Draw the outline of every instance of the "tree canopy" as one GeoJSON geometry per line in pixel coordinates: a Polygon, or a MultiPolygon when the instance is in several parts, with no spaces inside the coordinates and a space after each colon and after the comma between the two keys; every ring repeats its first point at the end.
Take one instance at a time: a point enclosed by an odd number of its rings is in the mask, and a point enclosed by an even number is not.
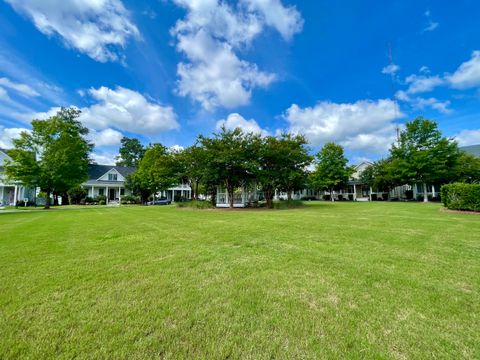
{"type": "Polygon", "coordinates": [[[448,182],[455,177],[454,170],[460,154],[457,143],[453,140],[442,136],[441,132],[439,131],[437,123],[426,119],[421,116],[406,124],[406,128],[401,133],[397,144],[393,144],[390,151],[393,169],[394,174],[397,182],[404,183],[424,183],[424,201],[428,201],[426,188],[426,184],[444,183],[448,182]]]}
{"type": "Polygon", "coordinates": [[[317,162],[315,170],[312,175],[312,184],[319,189],[328,190],[332,201],[334,200],[333,195],[334,190],[346,185],[353,172],[353,168],[348,165],[348,160],[344,155],[344,151],[342,146],[334,143],[326,143],[323,147],[317,154],[317,162]]]}
{"type": "Polygon", "coordinates": [[[121,140],[121,146],[119,150],[119,154],[116,158],[116,166],[125,166],[136,167],[138,166],[146,151],[146,149],[137,138],[133,138],[123,137],[121,140]]]}
{"type": "Polygon", "coordinates": [[[64,193],[80,184],[88,178],[89,155],[94,146],[86,138],[89,130],[77,120],[80,114],[80,110],[73,108],[62,108],[57,114],[45,120],[35,120],[31,121],[32,128],[30,132],[25,131],[21,133],[20,138],[12,140],[14,147],[9,153],[12,161],[6,163],[5,170],[8,177],[21,182],[29,187],[39,187],[41,191],[46,193],[46,201],[45,208],[50,208],[50,194],[55,193],[64,193]]]}

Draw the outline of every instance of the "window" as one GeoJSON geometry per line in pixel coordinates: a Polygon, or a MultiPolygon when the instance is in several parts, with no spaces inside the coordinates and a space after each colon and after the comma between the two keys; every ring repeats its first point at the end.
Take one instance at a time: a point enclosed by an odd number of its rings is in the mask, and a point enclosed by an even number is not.
{"type": "Polygon", "coordinates": [[[109,173],[108,176],[108,180],[111,181],[117,181],[117,174],[115,173],[109,173]]]}
{"type": "Polygon", "coordinates": [[[99,190],[99,195],[102,196],[104,195],[104,190],[105,189],[101,188],[99,190]]]}
{"type": "Polygon", "coordinates": [[[120,194],[121,196],[125,195],[125,189],[123,188],[120,189],[120,194]]]}

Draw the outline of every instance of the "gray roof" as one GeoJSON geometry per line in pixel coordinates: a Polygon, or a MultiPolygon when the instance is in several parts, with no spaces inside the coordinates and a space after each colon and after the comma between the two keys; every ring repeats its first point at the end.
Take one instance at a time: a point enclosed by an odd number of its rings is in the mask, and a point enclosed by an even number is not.
{"type": "Polygon", "coordinates": [[[136,168],[134,167],[127,167],[108,165],[104,165],[90,164],[88,169],[89,179],[90,180],[96,180],[98,179],[112,169],[116,170],[124,177],[134,172],[135,172],[136,168]]]}
{"type": "Polygon", "coordinates": [[[475,145],[459,147],[459,149],[468,153],[475,156],[480,157],[480,144],[476,145],[475,145]]]}

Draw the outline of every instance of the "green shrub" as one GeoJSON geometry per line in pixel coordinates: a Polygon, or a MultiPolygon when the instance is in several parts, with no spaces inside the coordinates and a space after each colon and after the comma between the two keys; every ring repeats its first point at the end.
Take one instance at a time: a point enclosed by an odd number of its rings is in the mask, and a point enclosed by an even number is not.
{"type": "Polygon", "coordinates": [[[214,208],[214,207],[210,201],[205,201],[194,200],[190,201],[176,202],[177,207],[182,208],[186,208],[203,209],[207,209],[214,208]]]}
{"type": "Polygon", "coordinates": [[[80,186],[79,186],[69,189],[67,193],[71,204],[79,204],[86,198],[88,193],[87,190],[80,186]]]}
{"type": "Polygon", "coordinates": [[[85,204],[88,205],[96,203],[95,199],[91,197],[88,197],[88,195],[85,199],[85,204]]]}
{"type": "Polygon", "coordinates": [[[284,201],[274,201],[273,204],[273,208],[276,209],[287,209],[298,208],[304,206],[302,201],[300,200],[288,200],[284,201]]]}
{"type": "Polygon", "coordinates": [[[441,189],[441,198],[444,206],[450,209],[461,210],[480,211],[480,184],[474,184],[455,183],[451,184],[443,185],[441,189]]]}
{"type": "Polygon", "coordinates": [[[94,202],[99,204],[100,205],[105,205],[107,199],[105,195],[98,195],[98,196],[94,198],[94,202]]]}
{"type": "Polygon", "coordinates": [[[136,204],[140,203],[140,199],[136,196],[130,195],[125,195],[121,197],[121,204],[136,204]]]}

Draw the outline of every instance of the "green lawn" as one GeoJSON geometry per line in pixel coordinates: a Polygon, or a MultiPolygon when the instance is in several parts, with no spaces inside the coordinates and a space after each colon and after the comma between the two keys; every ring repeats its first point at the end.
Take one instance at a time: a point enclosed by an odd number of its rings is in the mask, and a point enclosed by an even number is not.
{"type": "Polygon", "coordinates": [[[221,359],[404,358],[430,359],[435,358],[480,358],[480,216],[442,212],[439,205],[410,203],[334,203],[311,203],[303,209],[268,211],[205,211],[160,207],[89,208],[69,211],[51,210],[0,214],[0,358],[101,358],[124,359],[167,358],[221,359]]]}

